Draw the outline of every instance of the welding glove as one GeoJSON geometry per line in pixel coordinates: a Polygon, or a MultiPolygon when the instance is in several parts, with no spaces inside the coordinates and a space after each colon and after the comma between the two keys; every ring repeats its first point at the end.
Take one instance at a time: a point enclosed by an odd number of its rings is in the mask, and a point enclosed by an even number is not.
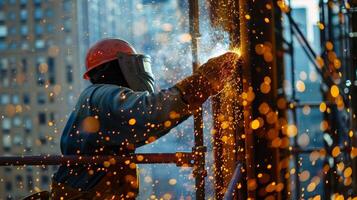
{"type": "Polygon", "coordinates": [[[229,52],[217,57],[215,57],[210,59],[204,64],[192,75],[184,79],[175,85],[181,92],[184,100],[186,102],[191,106],[196,107],[201,105],[209,96],[214,95],[220,92],[223,88],[225,83],[231,79],[234,71],[236,67],[239,63],[240,59],[238,54],[231,52],[229,52]]]}
{"type": "Polygon", "coordinates": [[[210,83],[213,95],[218,93],[219,92],[223,89],[225,83],[230,80],[240,58],[241,57],[237,54],[232,52],[228,52],[224,54],[210,59],[198,69],[198,73],[205,77],[210,83]]]}

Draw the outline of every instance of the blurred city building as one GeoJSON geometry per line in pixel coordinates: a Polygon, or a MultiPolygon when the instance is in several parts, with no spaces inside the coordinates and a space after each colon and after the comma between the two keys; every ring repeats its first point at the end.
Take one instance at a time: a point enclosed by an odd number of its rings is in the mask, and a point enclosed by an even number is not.
{"type": "MultiPolygon", "coordinates": [[[[0,155],[33,155],[58,153],[60,149],[59,144],[59,136],[66,120],[66,116],[74,105],[76,97],[80,90],[80,70],[78,62],[77,38],[77,19],[75,10],[77,5],[73,4],[74,1],[67,0],[63,1],[39,0],[0,0],[0,92],[1,132],[0,155]]],[[[40,189],[48,189],[51,181],[51,175],[57,167],[53,166],[11,168],[6,167],[0,169],[0,198],[7,199],[15,199],[40,189]]]]}
{"type": "MultiPolygon", "coordinates": [[[[89,46],[100,39],[106,37],[122,37],[132,42],[130,25],[123,20],[129,20],[128,14],[132,13],[132,8],[125,8],[124,5],[133,6],[133,2],[123,1],[104,1],[94,0],[82,1],[28,0],[0,0],[0,76],[1,80],[0,93],[1,131],[0,155],[23,155],[56,154],[60,153],[59,139],[67,117],[73,107],[77,97],[86,84],[82,79],[85,53],[89,46]]],[[[9,199],[15,199],[41,189],[48,189],[51,177],[57,166],[33,167],[29,166],[18,169],[5,167],[0,169],[0,198],[9,199]]]]}

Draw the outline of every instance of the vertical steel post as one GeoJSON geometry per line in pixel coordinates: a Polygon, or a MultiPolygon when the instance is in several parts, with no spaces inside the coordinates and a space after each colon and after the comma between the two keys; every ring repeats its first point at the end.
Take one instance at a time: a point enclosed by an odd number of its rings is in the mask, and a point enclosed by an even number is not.
{"type": "MultiPolygon", "coordinates": [[[[249,125],[251,121],[251,114],[252,116],[251,106],[244,106],[243,110],[244,114],[244,123],[245,145],[246,171],[247,187],[247,198],[252,199],[256,199],[256,193],[255,188],[249,188],[249,185],[252,184],[251,181],[255,180],[256,176],[255,175],[254,148],[254,138],[253,133],[249,125]]],[[[246,26],[249,22],[245,16],[249,13],[249,3],[245,0],[239,0],[239,10],[240,26],[241,48],[242,58],[244,62],[243,71],[243,91],[246,92],[249,90],[251,79],[250,61],[251,59],[249,54],[250,44],[246,41],[250,41],[249,36],[250,38],[249,28],[246,26]]]]}
{"type": "MultiPolygon", "coordinates": [[[[194,133],[195,145],[192,150],[193,150],[195,157],[195,163],[193,173],[195,177],[196,197],[197,200],[203,200],[205,197],[205,178],[206,174],[205,167],[205,156],[206,148],[203,141],[203,124],[202,107],[199,107],[194,114],[194,133]]],[[[199,66],[198,51],[198,41],[200,36],[199,29],[199,5],[198,0],[189,0],[189,22],[190,32],[192,40],[192,57],[193,73],[197,70],[199,66]]]]}
{"type": "Polygon", "coordinates": [[[252,98],[247,98],[244,107],[244,123],[245,135],[247,179],[248,199],[263,199],[269,196],[275,199],[281,199],[280,191],[276,191],[269,193],[265,190],[268,184],[280,184],[279,171],[277,170],[280,166],[280,159],[279,148],[275,148],[271,147],[271,141],[265,135],[269,130],[276,131],[276,122],[269,123],[265,114],[259,112],[259,107],[266,104],[275,114],[277,110],[278,88],[277,77],[282,75],[277,73],[276,56],[276,45],[275,36],[273,0],[268,0],[263,3],[259,1],[243,0],[239,0],[240,32],[242,59],[244,63],[243,70],[243,93],[252,98]],[[264,183],[257,180],[257,173],[270,174],[269,180],[264,183]],[[269,81],[269,89],[267,92],[260,89],[263,82],[268,79],[269,81]],[[267,47],[266,52],[263,57],[259,52],[260,47],[267,47]]]}

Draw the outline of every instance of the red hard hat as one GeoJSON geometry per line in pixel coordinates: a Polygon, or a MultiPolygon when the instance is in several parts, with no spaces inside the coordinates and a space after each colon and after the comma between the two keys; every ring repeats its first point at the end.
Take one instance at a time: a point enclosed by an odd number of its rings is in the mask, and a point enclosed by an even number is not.
{"type": "Polygon", "coordinates": [[[86,55],[86,71],[84,75],[83,74],[83,78],[88,80],[89,78],[88,74],[90,71],[107,62],[117,59],[118,53],[136,54],[136,52],[134,48],[127,42],[123,40],[119,39],[104,39],[100,41],[99,41],[91,47],[88,51],[86,55]]]}

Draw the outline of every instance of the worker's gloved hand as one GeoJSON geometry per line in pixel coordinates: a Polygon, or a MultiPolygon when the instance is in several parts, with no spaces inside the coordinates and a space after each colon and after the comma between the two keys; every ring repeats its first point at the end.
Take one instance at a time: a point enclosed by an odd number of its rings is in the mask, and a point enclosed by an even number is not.
{"type": "Polygon", "coordinates": [[[209,60],[198,69],[196,73],[182,80],[174,86],[181,91],[183,100],[188,103],[191,107],[196,108],[202,104],[209,96],[214,95],[221,91],[223,88],[225,83],[231,79],[234,71],[236,67],[240,62],[239,55],[232,52],[230,52],[214,58],[212,58],[209,60]]]}
{"type": "Polygon", "coordinates": [[[237,54],[232,52],[228,52],[224,54],[210,59],[204,64],[200,67],[199,68],[197,72],[206,78],[209,82],[211,86],[213,96],[215,94],[216,94],[222,90],[224,86],[224,84],[232,78],[232,75],[237,65],[240,60],[240,56],[237,54]]]}

